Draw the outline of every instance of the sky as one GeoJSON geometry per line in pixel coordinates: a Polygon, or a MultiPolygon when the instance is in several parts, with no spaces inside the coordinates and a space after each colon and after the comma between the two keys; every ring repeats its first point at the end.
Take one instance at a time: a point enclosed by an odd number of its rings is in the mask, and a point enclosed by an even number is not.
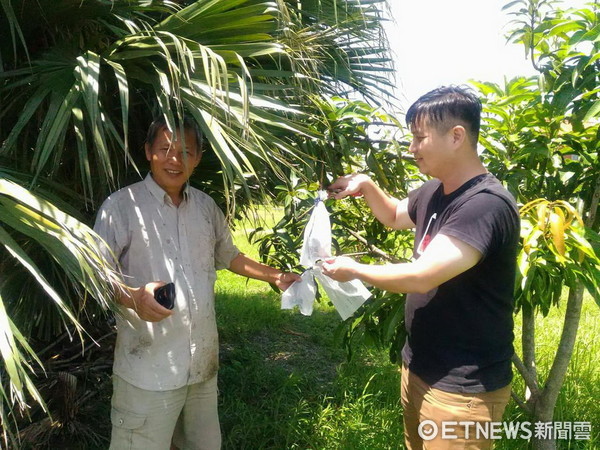
{"type": "Polygon", "coordinates": [[[502,83],[505,76],[511,78],[518,75],[529,76],[535,74],[522,46],[506,42],[505,36],[510,28],[508,24],[512,17],[500,9],[509,0],[391,0],[390,4],[394,23],[386,24],[386,32],[395,58],[397,95],[404,111],[421,95],[441,85],[464,84],[470,79],[502,83]]]}

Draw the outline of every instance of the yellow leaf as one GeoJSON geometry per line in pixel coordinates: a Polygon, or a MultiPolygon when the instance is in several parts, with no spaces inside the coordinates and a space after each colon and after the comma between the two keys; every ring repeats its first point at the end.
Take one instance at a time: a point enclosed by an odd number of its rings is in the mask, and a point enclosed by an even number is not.
{"type": "Polygon", "coordinates": [[[552,238],[557,251],[561,256],[565,256],[564,231],[564,215],[559,214],[552,212],[549,217],[550,229],[552,234],[552,238]]]}

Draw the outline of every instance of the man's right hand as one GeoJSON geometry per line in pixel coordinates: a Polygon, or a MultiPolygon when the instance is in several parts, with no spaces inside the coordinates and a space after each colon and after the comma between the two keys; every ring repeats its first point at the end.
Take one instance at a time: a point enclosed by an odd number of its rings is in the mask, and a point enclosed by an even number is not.
{"type": "Polygon", "coordinates": [[[327,189],[329,192],[329,197],[339,200],[349,196],[363,195],[367,204],[377,219],[383,224],[394,229],[406,229],[416,227],[408,213],[408,198],[401,201],[387,194],[377,186],[373,180],[366,174],[349,174],[341,177],[335,180],[327,189]]]}
{"type": "Polygon", "coordinates": [[[366,183],[370,181],[370,176],[363,174],[349,174],[341,177],[335,180],[327,189],[330,195],[330,197],[339,200],[349,196],[356,196],[362,194],[363,183],[366,183]]]}
{"type": "Polygon", "coordinates": [[[129,295],[125,294],[121,297],[121,303],[125,306],[135,311],[142,320],[153,322],[158,322],[167,317],[171,316],[173,312],[159,304],[154,297],[154,291],[167,283],[161,281],[156,282],[151,282],[137,289],[129,289],[129,295]]]}

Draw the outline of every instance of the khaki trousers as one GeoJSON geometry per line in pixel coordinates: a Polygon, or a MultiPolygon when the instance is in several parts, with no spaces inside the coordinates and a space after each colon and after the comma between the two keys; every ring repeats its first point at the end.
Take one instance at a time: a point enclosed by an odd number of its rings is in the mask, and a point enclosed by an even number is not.
{"type": "Polygon", "coordinates": [[[169,450],[173,442],[180,450],[218,450],[221,445],[221,437],[217,407],[217,376],[203,382],[168,391],[149,391],[135,387],[114,374],[111,417],[112,431],[110,450],[169,450]]]}
{"type": "Polygon", "coordinates": [[[403,418],[406,448],[410,450],[452,450],[465,449],[474,450],[491,449],[493,440],[485,438],[484,433],[476,433],[476,423],[495,422],[500,422],[505,408],[510,398],[511,390],[510,385],[495,391],[474,394],[452,393],[433,388],[414,374],[403,364],[401,382],[401,399],[404,412],[403,418]],[[458,422],[466,422],[474,425],[458,425],[458,422]],[[457,425],[449,424],[443,425],[442,422],[456,422],[457,425]],[[430,421],[434,423],[423,423],[420,431],[419,426],[423,421],[430,421]],[[435,437],[429,440],[419,436],[419,432],[426,438],[435,437]],[[442,430],[446,430],[446,437],[442,436],[442,430]]]}

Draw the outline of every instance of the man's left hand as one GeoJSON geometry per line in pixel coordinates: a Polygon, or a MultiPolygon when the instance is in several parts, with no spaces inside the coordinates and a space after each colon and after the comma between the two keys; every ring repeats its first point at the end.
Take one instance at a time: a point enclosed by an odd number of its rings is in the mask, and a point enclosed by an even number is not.
{"type": "Polygon", "coordinates": [[[278,288],[283,291],[287,290],[293,283],[301,279],[300,275],[294,273],[288,272],[282,272],[278,277],[274,284],[278,288]]]}

